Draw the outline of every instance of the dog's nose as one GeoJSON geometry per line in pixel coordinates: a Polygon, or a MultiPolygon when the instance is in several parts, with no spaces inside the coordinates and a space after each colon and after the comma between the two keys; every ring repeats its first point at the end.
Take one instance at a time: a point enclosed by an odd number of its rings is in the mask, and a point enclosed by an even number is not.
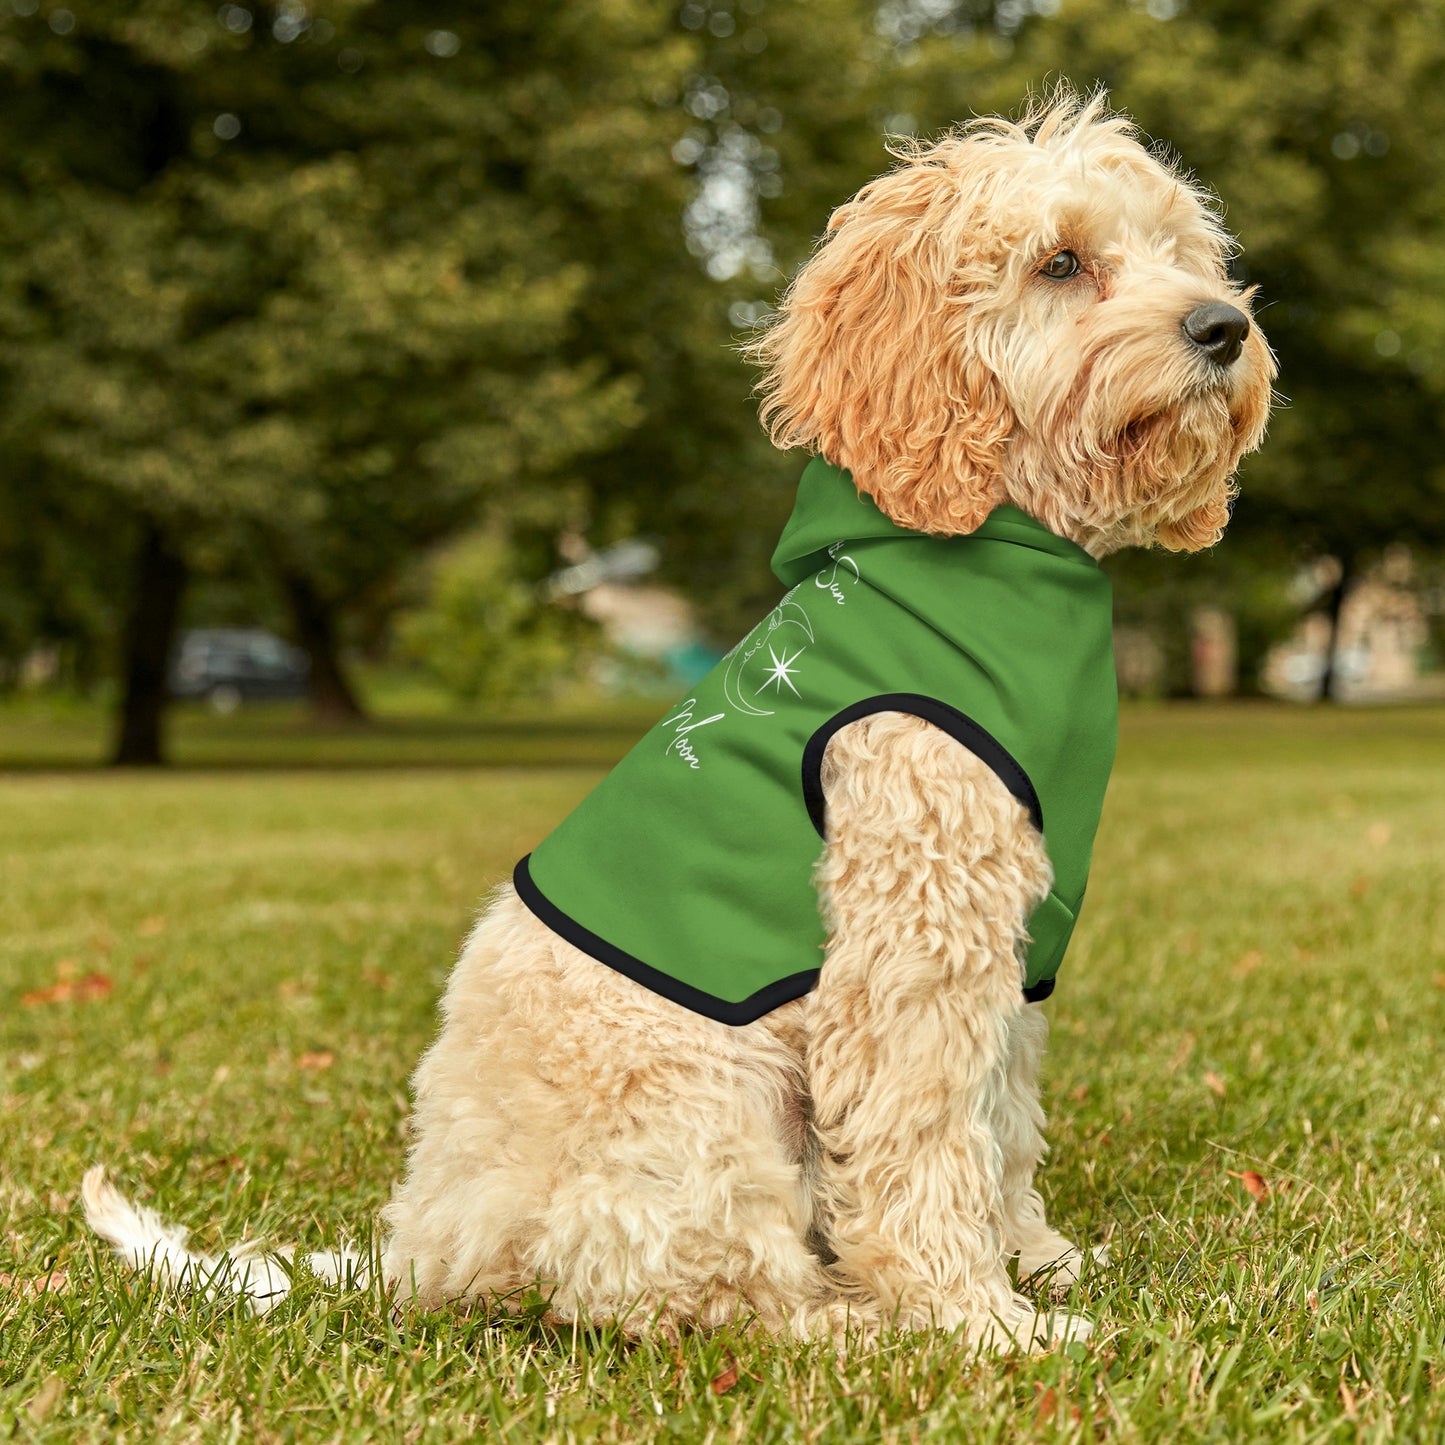
{"type": "Polygon", "coordinates": [[[1241,355],[1243,343],[1250,331],[1250,320],[1235,307],[1219,302],[1210,302],[1198,306],[1185,317],[1182,324],[1186,336],[1213,362],[1222,366],[1229,366],[1241,355]]]}

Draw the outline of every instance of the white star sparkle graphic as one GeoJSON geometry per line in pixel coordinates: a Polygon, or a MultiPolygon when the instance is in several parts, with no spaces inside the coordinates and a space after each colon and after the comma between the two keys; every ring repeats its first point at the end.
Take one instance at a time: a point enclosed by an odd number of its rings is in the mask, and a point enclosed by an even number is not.
{"type": "Polygon", "coordinates": [[[801,696],[792,681],[791,673],[797,670],[791,666],[803,652],[802,647],[790,656],[786,655],[786,648],[781,659],[770,645],[769,650],[773,665],[772,671],[757,690],[760,694],[769,684],[775,685],[777,691],[780,695],[782,683],[786,683],[796,696],[801,696]]]}

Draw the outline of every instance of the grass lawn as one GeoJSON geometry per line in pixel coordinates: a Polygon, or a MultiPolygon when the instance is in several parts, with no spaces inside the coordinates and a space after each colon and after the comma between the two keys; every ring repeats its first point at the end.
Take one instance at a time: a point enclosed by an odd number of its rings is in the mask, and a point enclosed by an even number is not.
{"type": "MultiPolygon", "coordinates": [[[[432,1032],[434,1000],[479,898],[622,750],[644,715],[489,729],[432,723],[333,741],[298,732],[292,722],[188,721],[177,754],[196,767],[157,777],[36,769],[0,777],[0,1438],[48,1440],[796,1440],[1439,1441],[1445,1438],[1445,1087],[1445,710],[1311,711],[1243,707],[1129,712],[1083,921],[1054,1000],[1046,1092],[1055,1151],[1043,1185],[1061,1229],[1114,1251],[1077,1292],[1099,1329],[1089,1346],[1037,1358],[975,1361],[952,1337],[905,1337],[840,1364],[830,1351],[727,1337],[689,1340],[680,1352],[454,1312],[394,1319],[371,1292],[333,1292],[308,1279],[264,1321],[228,1305],[167,1296],[128,1276],[83,1235],[75,1200],[85,1165],[106,1160],[134,1196],[193,1226],[203,1248],[252,1232],[318,1247],[367,1230],[403,1160],[407,1073],[432,1032]]],[[[0,721],[0,758],[56,765],[92,756],[93,726],[30,717],[0,721]]]]}

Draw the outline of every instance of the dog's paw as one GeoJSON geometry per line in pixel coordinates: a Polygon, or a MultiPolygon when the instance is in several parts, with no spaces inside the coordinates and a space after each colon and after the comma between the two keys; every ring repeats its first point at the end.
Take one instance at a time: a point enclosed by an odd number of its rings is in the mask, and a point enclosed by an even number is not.
{"type": "Polygon", "coordinates": [[[1040,1348],[1050,1348],[1088,1340],[1092,1334],[1094,1327],[1093,1321],[1084,1315],[1063,1311],[1055,1311],[1042,1316],[1035,1337],[1040,1348]]]}
{"type": "Polygon", "coordinates": [[[993,1315],[982,1327],[970,1332],[969,1339],[979,1350],[1002,1353],[1021,1351],[1033,1353],[1088,1339],[1093,1329],[1092,1321],[1081,1315],[1060,1311],[1040,1311],[1032,1301],[1016,1296],[1008,1309],[993,1315]]]}
{"type": "Polygon", "coordinates": [[[1109,1247],[1103,1244],[1092,1247],[1086,1254],[1059,1236],[1056,1245],[1049,1248],[1019,1252],[1018,1276],[1020,1284],[1045,1289],[1055,1294],[1065,1294],[1078,1281],[1085,1269],[1086,1260],[1098,1266],[1107,1263],[1110,1257],[1109,1247]]]}

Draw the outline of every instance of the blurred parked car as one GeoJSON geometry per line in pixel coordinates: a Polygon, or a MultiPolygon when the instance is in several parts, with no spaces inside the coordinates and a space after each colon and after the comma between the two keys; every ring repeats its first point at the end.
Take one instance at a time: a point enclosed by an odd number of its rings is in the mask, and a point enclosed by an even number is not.
{"type": "Polygon", "coordinates": [[[308,654],[264,629],[194,629],[183,634],[170,671],[169,684],[173,698],[205,700],[218,712],[231,713],[245,701],[301,698],[306,695],[310,666],[308,654]]]}

